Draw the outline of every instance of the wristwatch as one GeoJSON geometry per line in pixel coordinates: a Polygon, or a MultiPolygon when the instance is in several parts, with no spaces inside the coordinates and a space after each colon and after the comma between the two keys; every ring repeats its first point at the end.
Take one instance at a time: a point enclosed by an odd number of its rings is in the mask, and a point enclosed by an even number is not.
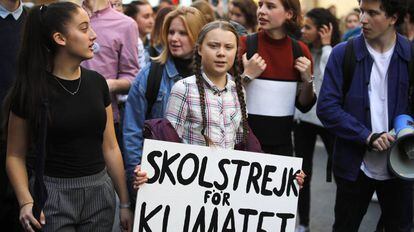
{"type": "Polygon", "coordinates": [[[309,82],[307,83],[313,83],[313,82],[315,78],[315,76],[313,75],[311,75],[311,79],[307,81],[309,82]]]}
{"type": "Polygon", "coordinates": [[[249,83],[254,79],[249,76],[244,74],[243,74],[242,73],[241,77],[244,83],[249,83]]]}

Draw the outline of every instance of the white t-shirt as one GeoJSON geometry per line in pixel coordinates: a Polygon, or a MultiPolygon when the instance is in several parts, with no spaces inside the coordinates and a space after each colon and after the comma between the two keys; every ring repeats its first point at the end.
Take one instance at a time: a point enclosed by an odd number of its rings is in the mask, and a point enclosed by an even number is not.
{"type": "MultiPolygon", "coordinates": [[[[370,83],[368,87],[368,91],[370,103],[370,111],[372,131],[374,133],[389,132],[388,123],[388,70],[392,55],[393,55],[395,44],[388,50],[382,53],[375,51],[366,41],[366,45],[370,54],[374,61],[371,72],[370,83]]],[[[361,165],[361,170],[369,177],[378,180],[386,180],[391,178],[387,168],[387,151],[379,152],[367,151],[361,165]]]]}

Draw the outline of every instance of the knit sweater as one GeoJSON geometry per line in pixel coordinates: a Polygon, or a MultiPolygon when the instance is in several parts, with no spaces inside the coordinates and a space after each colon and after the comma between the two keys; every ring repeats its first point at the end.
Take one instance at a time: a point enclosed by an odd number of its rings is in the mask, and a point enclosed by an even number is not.
{"type": "MultiPolygon", "coordinates": [[[[294,61],[292,49],[292,42],[290,36],[276,40],[269,37],[264,31],[258,32],[258,54],[265,60],[267,67],[261,75],[246,86],[247,103],[247,107],[249,114],[249,124],[262,145],[285,145],[291,143],[291,133],[293,126],[293,117],[295,109],[298,82],[301,81],[300,74],[294,67],[294,61]]],[[[312,60],[310,51],[304,43],[298,41],[303,53],[308,59],[312,60]]],[[[241,37],[241,48],[240,55],[244,54],[246,50],[246,37],[241,37]]]]}
{"type": "Polygon", "coordinates": [[[4,19],[0,16],[0,82],[0,106],[15,77],[16,72],[16,68],[17,56],[20,45],[22,34],[22,30],[27,14],[25,9],[17,21],[10,15],[4,19]]]}

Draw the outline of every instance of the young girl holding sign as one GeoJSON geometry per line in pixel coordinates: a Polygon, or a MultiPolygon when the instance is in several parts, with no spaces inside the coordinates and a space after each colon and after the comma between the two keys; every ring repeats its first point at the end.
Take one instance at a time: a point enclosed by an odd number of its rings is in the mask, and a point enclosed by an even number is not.
{"type": "Polygon", "coordinates": [[[216,21],[205,26],[200,33],[195,49],[194,61],[195,63],[195,75],[176,83],[173,87],[167,107],[166,113],[166,117],[171,123],[184,143],[201,145],[216,146],[224,148],[233,149],[238,142],[247,140],[247,118],[245,100],[243,89],[235,60],[237,56],[238,40],[237,34],[234,29],[229,23],[222,21],[216,21]],[[228,72],[232,68],[234,75],[234,79],[228,72]]]}
{"type": "MultiPolygon", "coordinates": [[[[171,123],[184,143],[211,146],[215,146],[223,148],[234,149],[235,145],[240,141],[247,142],[248,125],[247,124],[247,116],[244,92],[236,61],[239,42],[238,36],[234,28],[228,22],[222,21],[217,21],[207,24],[200,33],[196,44],[194,57],[195,65],[195,75],[179,81],[173,86],[166,110],[166,117],[171,123]],[[229,69],[233,71],[234,78],[228,73],[229,69]]],[[[134,186],[136,189],[147,180],[146,173],[140,170],[137,174],[134,186]]],[[[302,185],[304,176],[302,171],[297,177],[299,185],[302,185]]]]}

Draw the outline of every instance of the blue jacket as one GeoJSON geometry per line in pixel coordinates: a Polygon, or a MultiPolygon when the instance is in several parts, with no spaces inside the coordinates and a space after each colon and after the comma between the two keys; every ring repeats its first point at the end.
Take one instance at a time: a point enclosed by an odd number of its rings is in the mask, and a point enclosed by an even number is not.
{"type": "MultiPolygon", "coordinates": [[[[332,52],[325,70],[324,78],[317,106],[317,115],[325,127],[331,132],[337,136],[334,149],[333,162],[333,169],[335,175],[352,181],[356,179],[359,173],[362,160],[366,150],[366,141],[371,132],[370,105],[368,93],[368,88],[373,61],[367,49],[363,35],[358,35],[354,41],[354,48],[357,62],[355,68],[355,72],[347,95],[346,95],[344,104],[342,104],[343,64],[346,42],[341,43],[334,48],[332,52]]],[[[407,113],[408,107],[408,90],[409,86],[408,63],[411,58],[411,46],[407,39],[397,33],[397,40],[388,71],[388,108],[389,128],[393,128],[392,122],[396,116],[407,113]]]]}
{"type": "MultiPolygon", "coordinates": [[[[131,180],[135,166],[141,163],[141,159],[143,146],[143,129],[147,108],[146,90],[148,77],[150,69],[150,62],[139,73],[132,85],[129,92],[125,108],[123,131],[124,151],[124,161],[128,179],[131,180]]],[[[163,118],[166,108],[171,89],[175,82],[181,79],[172,59],[168,59],[164,67],[159,92],[156,101],[153,106],[150,118],[163,118]]]]}

